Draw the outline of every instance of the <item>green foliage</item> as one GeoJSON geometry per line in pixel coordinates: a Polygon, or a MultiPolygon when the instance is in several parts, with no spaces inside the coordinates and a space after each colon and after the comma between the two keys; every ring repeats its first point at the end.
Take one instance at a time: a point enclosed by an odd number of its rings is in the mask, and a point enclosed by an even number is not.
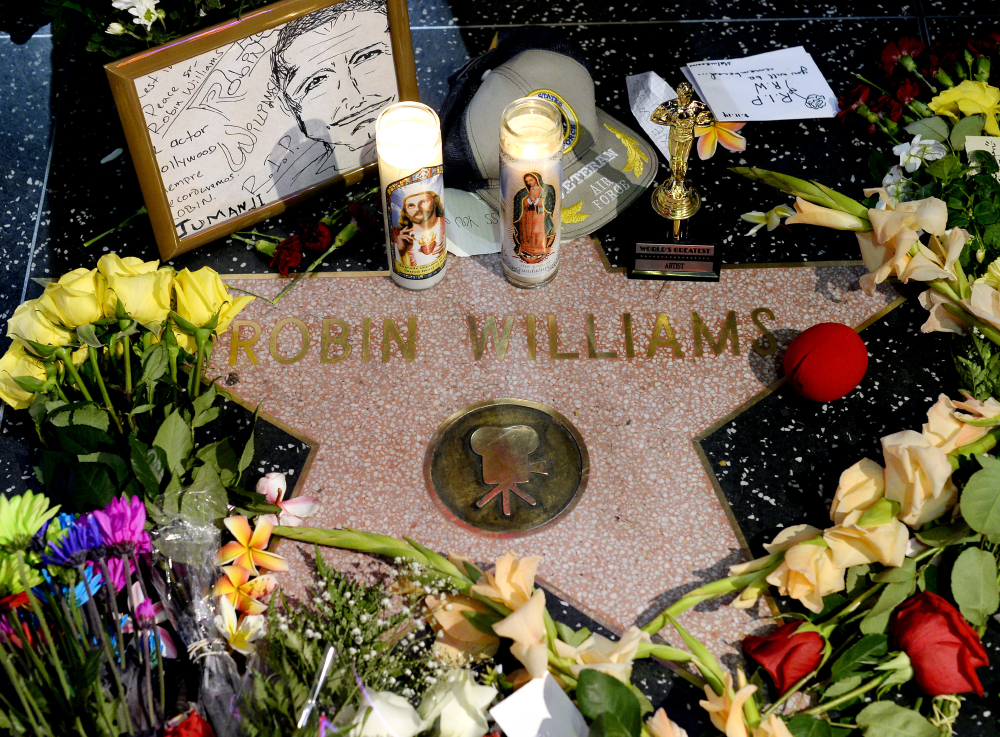
{"type": "Polygon", "coordinates": [[[613,677],[593,669],[586,669],[581,672],[577,686],[576,695],[579,708],[584,717],[593,721],[590,735],[626,735],[630,737],[638,737],[641,729],[641,707],[638,699],[630,687],[613,677]]]}
{"type": "Polygon", "coordinates": [[[793,737],[832,737],[831,728],[829,722],[821,720],[813,716],[805,714],[799,714],[788,721],[786,726],[793,737]]]}
{"type": "Polygon", "coordinates": [[[402,579],[392,588],[384,584],[369,586],[353,581],[326,563],[317,549],[315,578],[305,599],[292,605],[276,591],[268,611],[268,635],[257,644],[262,668],[253,672],[242,704],[243,724],[249,736],[307,734],[305,730],[296,733],[295,724],[308,697],[328,644],[337,651],[329,675],[317,698],[317,709],[332,719],[345,707],[357,704],[360,697],[354,672],[368,690],[397,692],[415,703],[446,667],[431,653],[432,638],[423,636],[419,617],[413,618],[409,608],[390,609],[390,599],[414,609],[422,606],[422,592],[402,579]],[[399,592],[408,589],[412,592],[398,602],[399,592]]]}
{"type": "Polygon", "coordinates": [[[966,336],[956,338],[953,344],[952,356],[960,382],[960,388],[964,389],[977,399],[984,401],[990,397],[1000,397],[1000,348],[976,332],[971,330],[966,336]]]}
{"type": "Polygon", "coordinates": [[[863,709],[855,719],[865,737],[942,737],[941,730],[915,711],[888,701],[876,701],[863,709]]]}
{"type": "Polygon", "coordinates": [[[860,632],[870,635],[882,633],[886,631],[890,617],[895,608],[912,595],[916,587],[916,565],[912,558],[908,558],[902,567],[896,570],[907,573],[906,579],[886,583],[876,602],[860,622],[860,632]]]}
{"type": "Polygon", "coordinates": [[[860,638],[845,651],[834,663],[831,669],[831,677],[835,679],[851,673],[862,665],[874,663],[888,651],[888,638],[882,634],[869,634],[860,638]]]}
{"type": "Polygon", "coordinates": [[[1000,536],[1000,460],[983,455],[976,458],[982,468],[970,477],[961,493],[960,501],[963,517],[972,529],[988,536],[1000,536]]]}
{"type": "Polygon", "coordinates": [[[951,582],[952,594],[963,616],[974,626],[983,627],[1000,606],[1000,591],[997,580],[998,573],[996,560],[992,553],[976,548],[967,548],[958,557],[953,568],[951,582]]]}

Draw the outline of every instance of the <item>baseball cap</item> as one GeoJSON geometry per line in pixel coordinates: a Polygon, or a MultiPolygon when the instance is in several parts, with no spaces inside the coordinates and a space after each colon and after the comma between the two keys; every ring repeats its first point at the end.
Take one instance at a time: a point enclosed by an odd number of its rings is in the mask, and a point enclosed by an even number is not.
{"type": "Polygon", "coordinates": [[[499,160],[499,130],[503,111],[514,99],[535,96],[547,99],[559,106],[563,115],[562,238],[568,240],[596,231],[626,209],[648,188],[657,173],[658,161],[655,151],[639,134],[595,106],[594,82],[583,54],[573,42],[547,28],[528,27],[499,33],[489,51],[469,62],[449,78],[449,93],[441,110],[445,170],[449,186],[462,186],[476,191],[493,208],[500,211],[499,160]]]}

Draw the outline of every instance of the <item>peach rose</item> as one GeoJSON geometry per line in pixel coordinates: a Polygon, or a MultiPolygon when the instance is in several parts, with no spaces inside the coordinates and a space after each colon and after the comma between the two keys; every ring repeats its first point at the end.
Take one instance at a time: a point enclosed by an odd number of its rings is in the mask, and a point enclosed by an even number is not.
{"type": "Polygon", "coordinates": [[[914,431],[907,430],[882,438],[883,453],[886,462],[885,481],[885,498],[900,503],[901,509],[898,519],[911,527],[916,528],[939,517],[953,507],[958,499],[958,491],[951,479],[952,468],[945,451],[933,444],[927,437],[914,431]]]}
{"type": "Polygon", "coordinates": [[[884,524],[872,526],[859,525],[864,512],[860,509],[855,509],[843,518],[840,524],[824,532],[824,539],[829,546],[834,566],[845,569],[856,565],[869,564],[877,562],[887,566],[899,567],[903,564],[909,536],[908,528],[895,517],[884,524]]]}
{"type": "Polygon", "coordinates": [[[774,572],[767,576],[767,581],[778,588],[781,594],[799,600],[811,611],[818,613],[823,609],[822,597],[828,594],[843,590],[845,586],[845,570],[834,564],[832,553],[827,543],[820,539],[797,544],[786,551],[784,560],[774,572]]]}
{"type": "Polygon", "coordinates": [[[472,592],[503,603],[511,609],[516,610],[527,602],[532,595],[534,578],[539,564],[543,558],[539,556],[530,556],[520,559],[512,552],[508,552],[497,561],[494,572],[485,572],[480,581],[472,586],[472,592]]]}
{"type": "Polygon", "coordinates": [[[979,419],[1000,413],[1000,404],[991,398],[994,406],[986,409],[991,414],[981,414],[974,410],[974,417],[957,413],[958,406],[945,394],[940,394],[938,400],[927,412],[928,422],[923,425],[922,433],[931,443],[948,454],[957,448],[982,438],[989,432],[989,428],[969,425],[960,418],[979,419]]]}
{"type": "Polygon", "coordinates": [[[884,469],[874,461],[865,458],[846,469],[841,475],[831,508],[831,520],[838,525],[854,510],[865,511],[884,497],[884,469]]]}

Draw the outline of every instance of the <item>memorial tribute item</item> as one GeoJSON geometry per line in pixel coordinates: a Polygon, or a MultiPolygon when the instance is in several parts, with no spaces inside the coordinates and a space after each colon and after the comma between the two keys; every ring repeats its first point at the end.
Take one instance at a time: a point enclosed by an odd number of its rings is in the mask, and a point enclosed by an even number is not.
{"type": "Polygon", "coordinates": [[[445,215],[443,201],[444,187],[440,123],[435,111],[421,103],[406,102],[393,105],[379,115],[376,125],[376,140],[388,262],[393,282],[408,289],[424,289],[432,287],[445,277],[446,266],[445,215]]]}
{"type": "Polygon", "coordinates": [[[842,398],[855,389],[864,377],[868,366],[868,353],[865,344],[854,329],[839,323],[821,323],[806,330],[797,336],[788,347],[783,360],[785,376],[794,389],[803,396],[814,401],[827,402],[842,398]]]}
{"type": "Polygon", "coordinates": [[[353,184],[375,168],[375,121],[381,111],[394,102],[418,98],[406,3],[402,0],[286,0],[105,66],[162,259],[167,259],[281,213],[289,206],[333,183],[353,184]]]}
{"type": "Polygon", "coordinates": [[[559,261],[561,198],[563,133],[561,109],[545,98],[526,97],[513,102],[504,110],[500,130],[500,163],[502,238],[501,262],[504,274],[509,282],[521,288],[542,287],[556,277],[559,261]]]}
{"type": "Polygon", "coordinates": [[[650,120],[657,125],[669,126],[668,145],[670,153],[670,178],[660,183],[652,193],[651,204],[656,217],[647,216],[637,222],[636,232],[640,234],[635,245],[635,253],[632,268],[627,271],[629,278],[664,278],[718,280],[721,266],[721,254],[717,246],[718,239],[711,225],[693,230],[689,221],[701,206],[701,196],[687,180],[688,163],[697,127],[708,126],[716,121],[706,104],[692,98],[693,87],[685,82],[678,86],[676,99],[662,103],[651,113],[650,120]],[[663,219],[671,222],[664,238],[663,219]]]}
{"type": "MultiPolygon", "coordinates": [[[[553,102],[561,110],[563,147],[560,218],[553,221],[564,242],[592,233],[612,220],[640,197],[652,182],[659,164],[655,150],[642,136],[595,106],[594,82],[579,46],[548,29],[531,28],[501,32],[492,49],[473,59],[451,77],[449,94],[440,110],[444,140],[444,160],[449,174],[449,187],[473,188],[498,214],[501,210],[500,139],[494,135],[506,106],[522,97],[537,97],[553,102]]],[[[545,182],[558,189],[561,183],[545,182]]]]}

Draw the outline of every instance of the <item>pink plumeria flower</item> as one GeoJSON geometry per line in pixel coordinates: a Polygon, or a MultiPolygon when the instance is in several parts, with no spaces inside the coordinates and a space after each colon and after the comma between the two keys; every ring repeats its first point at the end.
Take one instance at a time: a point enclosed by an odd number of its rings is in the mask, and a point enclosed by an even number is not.
{"type": "MultiPolygon", "coordinates": [[[[152,617],[156,624],[160,636],[161,652],[165,658],[175,659],[177,655],[177,648],[168,630],[158,625],[168,620],[168,615],[162,603],[157,602],[151,605],[152,617]]],[[[123,633],[130,633],[134,632],[133,620],[148,617],[150,608],[148,600],[144,597],[139,582],[134,582],[131,588],[131,595],[129,600],[137,613],[137,617],[127,617],[123,627],[123,633]]]]}
{"type": "Polygon", "coordinates": [[[266,474],[258,481],[256,489],[257,493],[264,495],[269,503],[279,506],[282,510],[280,515],[268,514],[261,517],[275,526],[281,525],[288,526],[303,526],[305,523],[303,518],[311,516],[319,510],[320,502],[317,497],[309,496],[304,496],[282,501],[283,496],[287,490],[287,483],[284,473],[271,472],[266,474]]]}

